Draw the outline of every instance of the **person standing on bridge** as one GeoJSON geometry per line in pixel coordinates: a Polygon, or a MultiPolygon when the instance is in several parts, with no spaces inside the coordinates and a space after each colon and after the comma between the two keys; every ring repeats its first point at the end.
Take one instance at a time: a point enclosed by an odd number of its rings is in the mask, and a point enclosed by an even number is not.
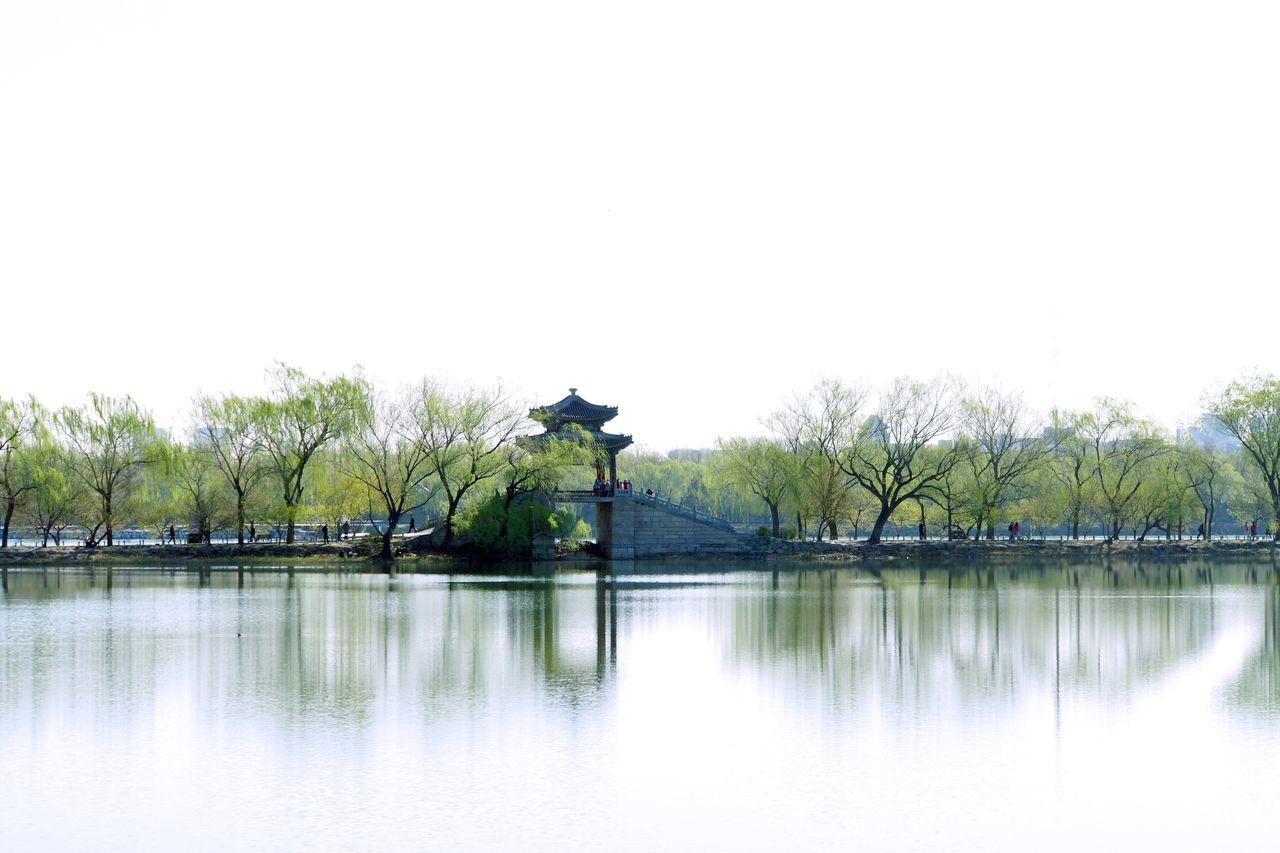
{"type": "Polygon", "coordinates": [[[413,514],[411,513],[409,517],[409,525],[408,529],[409,533],[415,532],[415,519],[413,514]]]}

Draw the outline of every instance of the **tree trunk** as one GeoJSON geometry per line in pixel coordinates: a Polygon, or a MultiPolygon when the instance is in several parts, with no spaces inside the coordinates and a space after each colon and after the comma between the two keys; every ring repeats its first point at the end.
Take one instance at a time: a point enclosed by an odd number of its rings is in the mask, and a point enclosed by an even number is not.
{"type": "Polygon", "coordinates": [[[8,544],[11,520],[16,508],[16,497],[10,496],[6,504],[2,533],[0,533],[0,548],[7,548],[8,544]]]}
{"type": "Polygon", "coordinates": [[[244,545],[244,494],[238,491],[237,494],[237,506],[236,510],[237,514],[238,545],[244,545]]]}
{"type": "Polygon", "coordinates": [[[113,529],[111,524],[109,521],[106,526],[105,536],[107,548],[113,546],[113,529]]]}
{"type": "Polygon", "coordinates": [[[799,511],[797,509],[796,516],[796,526],[797,536],[800,541],[804,541],[805,537],[805,526],[803,520],[799,511]]]}
{"type": "Polygon", "coordinates": [[[295,532],[295,527],[294,520],[291,513],[287,522],[286,531],[286,544],[291,544],[294,542],[295,532]]]}
{"type": "Polygon", "coordinates": [[[392,560],[392,549],[391,544],[393,535],[395,530],[398,525],[398,521],[401,516],[400,512],[388,511],[388,523],[382,535],[382,541],[379,556],[381,560],[392,560]]]}
{"type": "Polygon", "coordinates": [[[780,515],[777,503],[766,502],[769,506],[771,517],[771,535],[775,538],[780,537],[780,515]]]}
{"type": "Polygon", "coordinates": [[[873,545],[880,543],[883,530],[893,510],[886,504],[881,507],[867,540],[867,544],[873,545]]]}
{"type": "Polygon", "coordinates": [[[1080,540],[1080,516],[1078,512],[1073,514],[1072,520],[1071,537],[1074,540],[1080,540]]]}
{"type": "Polygon", "coordinates": [[[442,550],[448,548],[454,537],[454,528],[453,524],[456,512],[461,498],[461,494],[449,501],[445,521],[445,530],[441,542],[441,546],[442,550]]]}

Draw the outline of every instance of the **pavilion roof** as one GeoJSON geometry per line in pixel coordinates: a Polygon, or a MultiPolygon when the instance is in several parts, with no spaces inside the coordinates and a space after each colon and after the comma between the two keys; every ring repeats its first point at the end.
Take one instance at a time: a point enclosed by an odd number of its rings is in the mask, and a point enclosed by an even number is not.
{"type": "Polygon", "coordinates": [[[618,408],[614,406],[605,406],[592,403],[579,396],[576,388],[570,388],[570,394],[555,403],[533,409],[529,412],[532,418],[542,421],[548,421],[584,423],[603,422],[611,419],[618,414],[618,408]]]}

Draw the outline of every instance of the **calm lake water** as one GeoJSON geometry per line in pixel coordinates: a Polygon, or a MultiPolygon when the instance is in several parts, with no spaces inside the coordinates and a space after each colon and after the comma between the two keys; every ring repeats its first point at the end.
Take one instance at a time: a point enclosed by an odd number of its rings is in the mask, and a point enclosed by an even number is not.
{"type": "Polygon", "coordinates": [[[269,570],[62,569],[9,571],[0,600],[0,851],[477,850],[1275,850],[1274,804],[1280,799],[1280,578],[1269,566],[1088,569],[896,570],[715,568],[690,564],[600,578],[589,572],[561,572],[553,577],[401,575],[269,570]]]}

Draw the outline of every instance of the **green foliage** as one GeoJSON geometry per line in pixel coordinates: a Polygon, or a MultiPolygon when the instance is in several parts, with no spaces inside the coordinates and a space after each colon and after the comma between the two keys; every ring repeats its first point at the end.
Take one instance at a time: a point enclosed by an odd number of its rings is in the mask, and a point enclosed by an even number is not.
{"type": "Polygon", "coordinates": [[[557,535],[557,527],[559,523],[569,524],[568,520],[561,520],[549,505],[533,497],[525,497],[508,504],[502,494],[495,492],[483,500],[473,502],[458,516],[458,532],[483,549],[510,554],[530,554],[535,537],[557,535]]]}
{"type": "Polygon", "coordinates": [[[1269,501],[1269,506],[1254,517],[1269,517],[1273,520],[1272,529],[1280,532],[1280,379],[1273,376],[1258,376],[1242,382],[1233,382],[1208,404],[1209,410],[1227,432],[1240,441],[1244,456],[1258,474],[1269,501]]]}
{"type": "Polygon", "coordinates": [[[303,497],[307,467],[317,452],[333,443],[353,427],[359,407],[367,395],[367,384],[361,379],[341,376],[328,380],[310,377],[301,371],[280,363],[270,374],[273,386],[272,396],[256,401],[253,408],[254,431],[259,445],[270,460],[286,515],[287,541],[293,541],[293,530],[303,497]]]}
{"type": "MultiPolygon", "coordinates": [[[[161,441],[148,414],[132,399],[91,395],[87,404],[47,416],[35,401],[0,401],[0,511],[43,537],[98,538],[109,526],[178,527],[209,532],[253,520],[260,535],[298,521],[314,525],[367,518],[383,532],[384,553],[407,512],[464,528],[470,540],[496,550],[526,551],[534,535],[552,535],[568,542],[590,536],[588,526],[573,513],[554,513],[536,496],[564,488],[587,488],[593,476],[594,442],[572,431],[546,439],[501,388],[450,390],[430,379],[395,397],[384,397],[360,376],[318,379],[280,364],[271,374],[273,389],[266,398],[202,397],[195,402],[195,429],[185,441],[161,441]]],[[[875,533],[887,522],[913,530],[922,518],[935,538],[952,525],[982,534],[1016,519],[1029,531],[1122,532],[1193,535],[1200,522],[1212,533],[1216,518],[1230,534],[1245,520],[1273,527],[1280,485],[1280,380],[1266,377],[1231,384],[1206,405],[1241,445],[1238,452],[1225,453],[1171,440],[1125,404],[1102,398],[1087,412],[1051,412],[1046,429],[1013,396],[987,391],[966,395],[947,382],[897,381],[866,411],[863,392],[829,381],[820,384],[763,420],[771,435],[725,439],[717,449],[663,454],[636,448],[618,457],[619,476],[670,501],[778,535],[875,533]]]]}
{"type": "Polygon", "coordinates": [[[721,455],[719,461],[721,475],[738,487],[762,499],[771,513],[771,529],[778,531],[780,504],[794,486],[798,469],[796,459],[781,443],[770,439],[734,437],[720,442],[721,455]]]}
{"type": "Polygon", "coordinates": [[[130,397],[114,398],[92,393],[88,405],[79,408],[63,407],[55,420],[70,451],[69,459],[71,471],[98,500],[93,512],[81,522],[89,531],[91,539],[96,539],[99,530],[105,528],[107,545],[111,545],[116,511],[121,503],[127,502],[140,476],[143,466],[151,462],[155,452],[155,428],[152,418],[130,397]]]}

